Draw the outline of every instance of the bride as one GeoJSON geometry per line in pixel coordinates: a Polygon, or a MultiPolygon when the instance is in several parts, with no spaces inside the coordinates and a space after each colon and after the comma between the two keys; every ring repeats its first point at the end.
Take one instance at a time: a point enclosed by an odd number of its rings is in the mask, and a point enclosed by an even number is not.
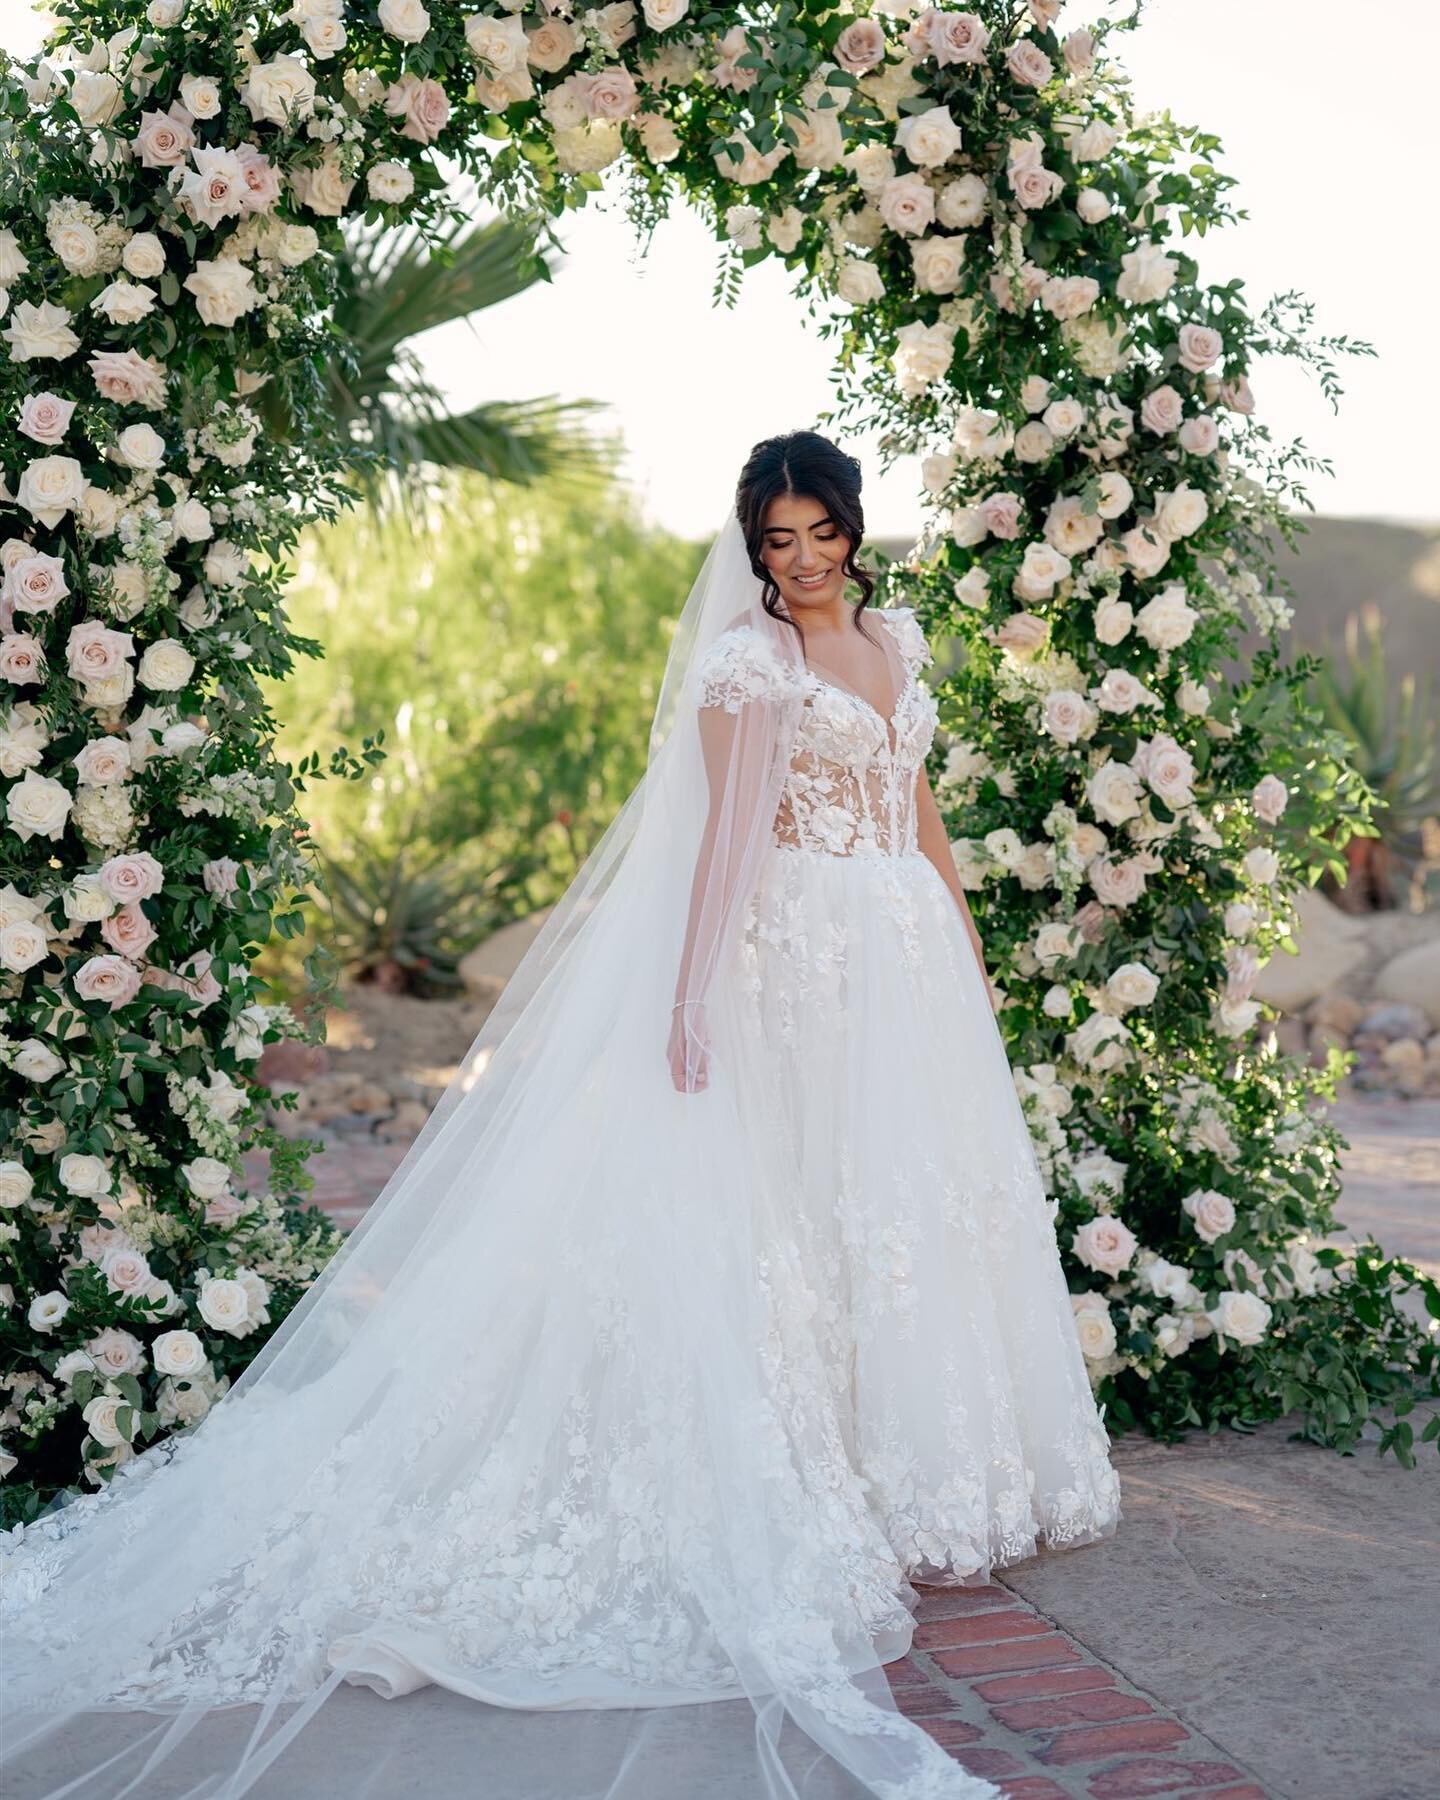
{"type": "Polygon", "coordinates": [[[925,638],[910,608],[869,609],[858,464],[823,436],[804,430],[757,444],[675,629],[644,775],[548,921],[399,1170],[306,1296],[203,1425],[131,1459],[109,1483],[3,1538],[9,1795],[400,1794],[421,1778],[367,1765],[333,1732],[324,1763],[292,1741],[326,1704],[375,1743],[403,1735],[408,1693],[428,1687],[470,1775],[460,1792],[518,1798],[875,1795],[902,1800],[994,1796],[894,1707],[882,1667],[910,1647],[915,1584],[969,1585],[1037,1552],[1110,1537],[1120,1516],[1118,1485],[1079,1349],[1052,1220],[993,1016],[992,995],[924,766],[937,721],[925,638]]]}

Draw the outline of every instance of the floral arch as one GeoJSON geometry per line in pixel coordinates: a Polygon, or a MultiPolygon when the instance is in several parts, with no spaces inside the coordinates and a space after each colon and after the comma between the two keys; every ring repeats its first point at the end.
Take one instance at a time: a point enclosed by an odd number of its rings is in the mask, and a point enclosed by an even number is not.
{"type": "MultiPolygon", "coordinates": [[[[1250,991],[1259,965],[1287,936],[1291,896],[1365,816],[1365,796],[1277,653],[1288,612],[1270,553],[1312,463],[1258,423],[1247,372],[1263,353],[1301,355],[1333,387],[1332,352],[1366,348],[1316,336],[1294,295],[1250,315],[1239,283],[1203,285],[1189,244],[1230,214],[1213,138],[1134,111],[1108,28],[1061,30],[1058,0],[941,11],[900,0],[694,8],[685,0],[508,4],[64,0],[43,57],[5,70],[3,134],[0,741],[5,877],[0,889],[0,1245],[6,1258],[0,1488],[12,1518],[74,1480],[100,1481],[143,1440],[200,1419],[331,1251],[334,1236],[294,1205],[296,1153],[259,1124],[252,1069],[264,1042],[301,1031],[286,1007],[263,1004],[249,964],[308,880],[294,771],[277,762],[256,675],[286,672],[297,649],[283,610],[284,559],[306,523],[333,515],[347,456],[318,403],[322,359],[345,354],[329,316],[340,218],[441,223],[457,169],[537,233],[608,180],[641,232],[680,197],[714,223],[731,299],[744,264],[778,255],[834,340],[839,409],[923,457],[926,525],[908,559],[883,571],[936,636],[963,640],[963,665],[939,685],[944,736],[933,774],[1008,1003],[1002,1015],[1021,1093],[1047,1171],[1085,1352],[1112,1425],[1160,1434],[1300,1410],[1305,1434],[1344,1448],[1375,1406],[1436,1378],[1435,1342],[1398,1304],[1415,1287],[1440,1316],[1440,1292],[1407,1264],[1320,1246],[1334,1219],[1339,1138],[1310,1106],[1334,1081],[1273,1053],[1250,991]],[[237,1156],[269,1143],[275,1192],[236,1193],[237,1156]],[[1246,620],[1272,644],[1238,679],[1221,674],[1246,620]]],[[[1403,1417],[1384,1441],[1409,1457],[1403,1417]]]]}

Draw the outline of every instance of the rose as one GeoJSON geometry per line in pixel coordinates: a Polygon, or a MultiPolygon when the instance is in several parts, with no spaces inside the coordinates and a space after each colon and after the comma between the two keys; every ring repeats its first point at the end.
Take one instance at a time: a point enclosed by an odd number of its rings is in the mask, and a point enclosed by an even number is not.
{"type": "Polygon", "coordinates": [[[104,1001],[113,1011],[129,1003],[140,991],[141,975],[134,965],[122,956],[111,954],[102,954],[90,957],[74,975],[72,984],[77,995],[83,1001],[104,1001]]]}
{"type": "Polygon", "coordinates": [[[848,73],[861,75],[876,67],[884,60],[886,47],[884,32],[877,20],[869,17],[852,21],[842,32],[835,43],[832,53],[839,66],[848,73]]]}
{"type": "Polygon", "coordinates": [[[450,101],[443,86],[433,79],[421,79],[408,72],[386,90],[384,109],[391,116],[404,121],[400,129],[401,136],[423,144],[434,142],[448,123],[451,111],[450,101]]]}
{"type": "Polygon", "coordinates": [[[153,358],[144,358],[132,349],[123,352],[103,351],[91,355],[88,366],[98,392],[105,398],[120,404],[132,403],[153,409],[162,405],[165,397],[165,369],[153,358]]]}
{"type": "Polygon", "coordinates": [[[1108,669],[1098,687],[1093,692],[1100,710],[1117,715],[1127,715],[1141,704],[1153,702],[1155,697],[1132,672],[1118,668],[1108,669]]]}
{"type": "Polygon", "coordinates": [[[1193,759],[1174,739],[1164,735],[1157,735],[1143,749],[1143,771],[1145,780],[1155,794],[1169,807],[1178,808],[1194,804],[1192,785],[1196,771],[1193,759]]]}
{"type": "Polygon", "coordinates": [[[180,88],[182,105],[197,119],[209,119],[220,113],[222,102],[219,78],[203,74],[189,74],[181,77],[180,88]]]}
{"type": "Polygon", "coordinates": [[[202,1339],[189,1329],[175,1329],[158,1335],[153,1342],[152,1351],[155,1369],[161,1375],[183,1379],[198,1377],[206,1371],[208,1364],[202,1339]]]}
{"type": "Polygon", "coordinates": [[[382,161],[371,166],[366,175],[367,190],[372,198],[383,204],[398,204],[408,199],[414,191],[414,177],[411,171],[403,165],[392,161],[382,161]]]}
{"type": "Polygon", "coordinates": [[[126,665],[126,660],[133,649],[133,639],[129,633],[117,631],[96,620],[84,620],[73,626],[67,638],[67,664],[69,672],[75,679],[87,683],[97,683],[117,676],[126,665]]]}
{"type": "Polygon", "coordinates": [[[189,682],[195,670],[195,660],[178,640],[168,638],[155,641],[147,647],[140,660],[136,677],[145,686],[156,691],[173,691],[183,689],[189,682]]]}
{"type": "Polygon", "coordinates": [[[118,435],[113,452],[115,459],[125,466],[138,472],[152,472],[159,468],[166,454],[165,440],[147,423],[137,423],[125,427],[118,435]]]}
{"type": "Polygon", "coordinates": [[[1102,222],[1109,216],[1112,209],[1110,200],[1099,188],[1087,187],[1080,190],[1075,203],[1076,212],[1083,222],[1092,225],[1102,222]]]}
{"type": "Polygon", "coordinates": [[[514,16],[501,19],[483,12],[466,17],[464,28],[466,43],[472,58],[486,68],[491,78],[501,78],[522,73],[526,65],[528,46],[521,21],[514,16]]]}
{"type": "Polygon", "coordinates": [[[70,425],[76,403],[43,390],[26,397],[21,406],[18,430],[38,443],[53,446],[61,442],[70,425]]]}
{"type": "Polygon", "coordinates": [[[25,1204],[33,1194],[33,1178],[22,1163],[14,1159],[0,1160],[0,1208],[9,1209],[25,1204]]]}
{"type": "Polygon", "coordinates": [[[1121,536],[1120,542],[1130,567],[1140,579],[1147,579],[1158,573],[1168,559],[1170,552],[1170,541],[1153,528],[1153,521],[1143,520],[1121,536]]]}
{"type": "Polygon", "coordinates": [[[1042,305],[1056,318],[1062,320],[1073,319],[1089,311],[1099,297],[1099,284],[1094,278],[1083,276],[1053,277],[1047,280],[1041,294],[1042,305]]]}
{"type": "Polygon", "coordinates": [[[1048,426],[1038,420],[1031,419],[1016,432],[1013,449],[1016,460],[1024,463],[1037,464],[1047,460],[1054,453],[1056,440],[1048,426]]]}
{"type": "Polygon", "coordinates": [[[238,1280],[211,1277],[201,1284],[196,1303],[201,1319],[211,1328],[236,1336],[244,1335],[250,1322],[250,1302],[247,1290],[238,1280]]]}
{"type": "Polygon", "coordinates": [[[3,595],[12,601],[17,613],[49,613],[69,591],[61,557],[37,553],[19,558],[8,568],[4,582],[3,595]]]}
{"type": "Polygon", "coordinates": [[[138,906],[128,903],[100,922],[101,935],[112,950],[133,960],[141,956],[156,939],[158,933],[138,906]]]}
{"type": "Polygon", "coordinates": [[[142,1294],[153,1277],[146,1257],[128,1241],[123,1241],[104,1251],[99,1260],[99,1268],[112,1292],[127,1295],[142,1294]]]}
{"type": "Polygon", "coordinates": [[[19,248],[12,229],[0,229],[0,287],[9,288],[30,269],[30,263],[19,248]]]}
{"type": "Polygon", "coordinates": [[[1080,937],[1073,925],[1052,921],[1039,927],[1034,940],[1034,955],[1043,968],[1050,969],[1062,962],[1070,960],[1080,948],[1080,937]]]}
{"type": "Polygon", "coordinates": [[[1066,1037],[1066,1047],[1073,1058],[1088,1072],[1109,1073],[1129,1057],[1132,1038],[1128,1029],[1119,1019],[1104,1013],[1095,1012],[1080,1027],[1066,1037]]]}
{"type": "MultiPolygon", "coordinates": [[[[1246,376],[1240,376],[1233,379],[1216,384],[1214,397],[1229,410],[1247,414],[1253,412],[1256,403],[1254,393],[1246,376]]],[[[1207,395],[1210,390],[1207,383],[1207,395]]]]}
{"type": "Polygon", "coordinates": [[[968,229],[980,224],[985,216],[988,205],[988,194],[983,178],[972,172],[947,181],[936,196],[937,216],[940,223],[951,229],[968,229]]]}
{"type": "Polygon", "coordinates": [[[195,1158],[182,1166],[181,1172],[192,1193],[198,1198],[208,1200],[217,1196],[228,1188],[232,1173],[230,1165],[215,1157],[203,1156],[195,1158]]]}
{"type": "MultiPolygon", "coordinates": [[[[574,31],[566,21],[557,17],[544,20],[528,34],[527,60],[532,67],[547,73],[558,73],[574,56],[578,47],[578,41],[574,31]]],[[[648,115],[657,118],[661,115],[648,115]]]]}
{"type": "Polygon", "coordinates": [[[12,973],[22,973],[46,959],[50,953],[48,940],[44,930],[33,920],[17,919],[0,926],[0,966],[12,973]]]}
{"type": "Polygon", "coordinates": [[[418,43],[423,40],[430,26],[430,14],[419,0],[380,0],[377,17],[382,29],[390,36],[404,43],[418,43]]]}
{"type": "Polygon", "coordinates": [[[1106,992],[1113,1003],[1123,1010],[1147,1006],[1152,1003],[1159,986],[1158,977],[1141,962],[1128,962],[1113,971],[1106,983],[1106,992]]]}
{"type": "Polygon", "coordinates": [[[1132,304],[1141,305],[1150,304],[1164,297],[1173,285],[1178,267],[1176,260],[1165,255],[1161,246],[1147,238],[1140,241],[1136,248],[1124,254],[1121,259],[1122,272],[1116,283],[1116,297],[1132,304]]]}
{"type": "Polygon", "coordinates": [[[66,1193],[75,1193],[91,1200],[99,1193],[110,1193],[110,1169],[103,1157],[72,1150],[68,1156],[62,1156],[55,1174],[66,1193]]]}
{"type": "Polygon", "coordinates": [[[1052,738],[1063,744],[1072,745],[1093,730],[1097,720],[1096,709],[1079,693],[1065,689],[1055,689],[1046,695],[1042,708],[1041,719],[1043,728],[1052,738]]]}
{"type": "Polygon", "coordinates": [[[1256,814],[1265,824],[1276,824],[1288,805],[1289,791],[1285,783],[1273,774],[1266,774],[1251,791],[1251,802],[1256,814]]]}
{"type": "Polygon", "coordinates": [[[931,10],[916,23],[924,29],[925,45],[940,67],[955,64],[976,64],[984,62],[990,36],[989,28],[974,14],[931,10]]]}
{"type": "Polygon", "coordinates": [[[870,304],[883,298],[885,291],[883,280],[878,269],[873,264],[852,258],[843,265],[837,283],[837,294],[851,305],[870,304]]]}
{"type": "Polygon", "coordinates": [[[1167,651],[1178,648],[1189,640],[1199,617],[1198,612],[1189,605],[1186,590],[1179,583],[1170,583],[1142,607],[1135,616],[1135,627],[1140,635],[1153,649],[1167,651]]]}
{"type": "Polygon", "coordinates": [[[1181,326],[1178,336],[1178,360],[1181,366],[1193,373],[1201,373],[1215,363],[1223,353],[1223,340],[1219,332],[1212,328],[1193,324],[1181,326]]]}
{"type": "Polygon", "coordinates": [[[88,485],[79,461],[69,456],[47,456],[35,459],[26,466],[19,480],[16,503],[30,512],[39,523],[52,528],[59,524],[65,513],[79,505],[88,485]]]}
{"type": "Polygon", "coordinates": [[[1127,763],[1109,760],[1092,773],[1087,784],[1086,792],[1092,811],[1105,823],[1117,825],[1140,815],[1140,781],[1134,769],[1127,763]]]}
{"type": "Polygon", "coordinates": [[[281,55],[269,62],[253,64],[240,90],[240,97],[255,121],[281,125],[292,119],[307,119],[314,111],[315,83],[304,63],[294,56],[281,55]]]}
{"type": "Polygon", "coordinates": [[[1108,595],[1098,603],[1094,613],[1093,628],[1098,642],[1106,646],[1113,646],[1121,642],[1131,629],[1135,617],[1130,603],[1116,599],[1113,595],[1108,595]]]}
{"type": "Polygon", "coordinates": [[[6,811],[10,827],[26,843],[33,837],[43,837],[55,840],[62,836],[72,805],[71,795],[63,785],[30,769],[9,790],[6,796],[6,811]]]}
{"type": "Polygon", "coordinates": [[[911,242],[910,247],[917,288],[924,293],[952,294],[958,288],[967,240],[962,236],[928,236],[911,242]]]}
{"type": "Polygon", "coordinates": [[[1103,119],[1093,118],[1084,128],[1070,140],[1069,147],[1073,159],[1079,163],[1101,161],[1111,153],[1119,139],[1119,134],[1115,126],[1103,119]]]}
{"type": "Polygon", "coordinates": [[[920,173],[896,176],[886,181],[879,194],[878,205],[881,216],[887,228],[900,235],[920,236],[933,223],[935,214],[935,193],[920,173]]]}
{"type": "Polygon", "coordinates": [[[20,302],[16,307],[10,323],[1,334],[9,341],[11,359],[16,362],[40,359],[65,360],[79,348],[81,338],[69,327],[73,314],[62,307],[47,301],[39,304],[20,302]]]}
{"type": "Polygon", "coordinates": [[[28,1310],[27,1321],[32,1330],[46,1332],[55,1330],[63,1320],[70,1307],[70,1300],[57,1289],[34,1297],[28,1310]]]}
{"type": "Polygon", "coordinates": [[[1050,81],[1054,72],[1051,60],[1039,47],[1027,39],[1020,39],[1011,46],[1006,57],[1006,65],[1014,81],[1021,86],[1039,89],[1050,81]]]}
{"type": "Polygon", "coordinates": [[[141,1341],[131,1333],[115,1327],[110,1327],[101,1331],[84,1346],[96,1369],[107,1376],[118,1377],[139,1372],[145,1367],[145,1352],[141,1341]]]}
{"type": "Polygon", "coordinates": [[[27,634],[7,633],[0,641],[0,678],[17,685],[39,682],[43,679],[45,664],[43,647],[39,639],[27,634]]]}
{"type": "Polygon", "coordinates": [[[844,164],[863,193],[869,196],[877,196],[887,183],[896,177],[897,165],[891,152],[882,145],[872,143],[855,147],[845,155],[844,164]]]}
{"type": "Polygon", "coordinates": [[[1203,491],[1183,483],[1175,489],[1157,494],[1155,505],[1155,528],[1164,537],[1171,540],[1193,534],[1208,518],[1208,503],[1203,491]]]}
{"type": "Polygon", "coordinates": [[[1138,1247],[1134,1233],[1120,1220],[1110,1215],[1100,1215],[1080,1226],[1072,1236],[1071,1248],[1078,1260],[1100,1273],[1115,1277],[1130,1264],[1138,1247]]]}
{"type": "Polygon", "coordinates": [[[151,110],[141,115],[140,125],[133,142],[142,166],[147,169],[175,167],[182,164],[195,141],[194,134],[186,120],[172,112],[151,110]]]}
{"type": "Polygon", "coordinates": [[[1063,42],[1062,53],[1067,67],[1073,74],[1086,74],[1093,65],[1096,48],[1096,38],[1090,30],[1082,28],[1071,32],[1063,42]]]}
{"type": "MultiPolygon", "coordinates": [[[[321,217],[337,217],[345,208],[355,184],[355,178],[344,175],[338,154],[332,146],[326,150],[316,162],[291,167],[290,184],[298,202],[321,217]]],[[[412,136],[407,129],[401,135],[412,136]]]]}
{"type": "Polygon", "coordinates": [[[114,1449],[128,1443],[138,1425],[138,1413],[121,1394],[103,1393],[92,1398],[82,1409],[82,1416],[92,1439],[103,1448],[114,1449]],[[126,1412],[127,1424],[123,1429],[119,1419],[122,1411],[126,1412]]]}
{"type": "Polygon", "coordinates": [[[1097,857],[1086,872],[1099,904],[1123,908],[1134,904],[1145,891],[1145,871],[1134,856],[1119,862],[1110,857],[1097,857]]]}
{"type": "Polygon", "coordinates": [[[899,125],[895,133],[895,145],[905,152],[911,162],[923,168],[938,168],[961,148],[961,133],[948,108],[937,104],[922,113],[908,115],[899,125]]]}
{"type": "Polygon", "coordinates": [[[977,565],[967,571],[964,576],[952,584],[952,590],[961,604],[973,609],[982,609],[989,605],[990,591],[989,575],[984,568],[977,565]]]}
{"type": "Polygon", "coordinates": [[[181,285],[194,296],[198,314],[205,324],[230,329],[242,315],[261,304],[261,296],[255,288],[252,271],[237,258],[230,257],[220,260],[198,259],[192,272],[181,285]]]}
{"type": "Polygon", "coordinates": [[[157,894],[163,889],[164,867],[148,852],[116,854],[102,864],[98,872],[100,886],[111,898],[121,903],[136,902],[157,894]]]}
{"type": "Polygon", "coordinates": [[[1062,496],[1052,503],[1047,513],[1044,529],[1045,538],[1058,552],[1068,558],[1079,556],[1096,544],[1103,533],[1103,521],[1097,513],[1085,513],[1081,500],[1075,496],[1062,496]]]}
{"type": "Polygon", "coordinates": [[[1081,402],[1072,396],[1057,397],[1047,406],[1042,416],[1043,426],[1058,439],[1073,435],[1085,422],[1085,410],[1081,402]]]}
{"type": "Polygon", "coordinates": [[[1191,455],[1204,456],[1212,454],[1218,446],[1219,437],[1218,426],[1210,414],[1202,414],[1185,420],[1178,431],[1178,441],[1182,449],[1191,455]]]}
{"type": "Polygon", "coordinates": [[[582,73],[576,77],[578,94],[587,117],[592,119],[621,120],[628,118],[639,106],[639,95],[633,78],[624,67],[612,66],[596,71],[582,73]]]}
{"type": "Polygon", "coordinates": [[[1244,857],[1242,867],[1246,876],[1250,881],[1262,885],[1274,884],[1279,874],[1280,862],[1277,853],[1267,846],[1254,846],[1244,857]]]}
{"type": "Polygon", "coordinates": [[[145,285],[131,281],[116,280],[107,285],[91,302],[92,307],[112,324],[125,325],[137,323],[153,310],[156,298],[154,290],[145,285]]]}
{"type": "Polygon", "coordinates": [[[1054,846],[1040,841],[1026,846],[1014,866],[1013,872],[1027,891],[1038,891],[1053,884],[1055,876],[1055,855],[1054,846]]]}
{"type": "Polygon", "coordinates": [[[1207,1310],[1206,1317],[1210,1319],[1217,1337],[1228,1337],[1242,1347],[1254,1346],[1262,1341],[1268,1329],[1273,1309],[1258,1294],[1229,1288],[1222,1294],[1216,1306],[1207,1310]]]}
{"type": "Polygon", "coordinates": [[[1072,569],[1071,561],[1048,542],[1034,540],[1026,548],[1023,559],[1012,584],[1012,591],[1017,598],[1031,602],[1051,598],[1058,584],[1070,576],[1072,569]]]}
{"type": "Polygon", "coordinates": [[[1228,1197],[1214,1189],[1194,1190],[1182,1199],[1181,1204],[1183,1210],[1190,1218],[1197,1234],[1204,1242],[1212,1244],[1233,1229],[1236,1218],[1234,1205],[1228,1197]]]}
{"type": "Polygon", "coordinates": [[[1022,504],[1019,496],[1009,491],[997,491],[985,497],[976,509],[986,530],[998,538],[1010,540],[1018,536],[1018,522],[1022,504]]]}
{"type": "Polygon", "coordinates": [[[1084,1357],[1090,1361],[1101,1362],[1114,1354],[1117,1342],[1116,1331],[1108,1306],[1100,1295],[1071,1295],[1071,1302],[1077,1338],[1084,1357]]]}
{"type": "Polygon", "coordinates": [[[103,70],[80,69],[76,74],[69,95],[69,100],[82,126],[91,130],[112,122],[124,105],[124,91],[115,76],[103,70]]]}
{"type": "Polygon", "coordinates": [[[1030,660],[1044,645],[1049,637],[1049,626],[1045,620],[1026,611],[1019,611],[1010,615],[994,633],[994,642],[1020,661],[1030,660]]]}
{"type": "Polygon", "coordinates": [[[1139,412],[1141,422],[1150,432],[1163,436],[1177,430],[1183,418],[1183,399],[1179,392],[1167,383],[1147,393],[1141,404],[1139,412]]]}

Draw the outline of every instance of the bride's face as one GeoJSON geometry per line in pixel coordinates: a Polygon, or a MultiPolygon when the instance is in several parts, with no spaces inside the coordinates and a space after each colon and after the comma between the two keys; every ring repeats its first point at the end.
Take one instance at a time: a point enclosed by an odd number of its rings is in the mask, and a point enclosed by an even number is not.
{"type": "Polygon", "coordinates": [[[842,568],[851,544],[820,502],[808,496],[780,495],[770,502],[766,512],[760,558],[779,588],[791,614],[822,604],[831,604],[842,596],[846,580],[842,568]]]}

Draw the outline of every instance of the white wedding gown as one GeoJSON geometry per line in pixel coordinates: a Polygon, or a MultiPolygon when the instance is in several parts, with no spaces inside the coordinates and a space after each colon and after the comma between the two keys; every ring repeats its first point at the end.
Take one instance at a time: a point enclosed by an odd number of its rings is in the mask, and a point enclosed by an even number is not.
{"type": "MultiPolygon", "coordinates": [[[[1080,1353],[1049,1210],[984,984],[953,896],[916,845],[915,778],[937,725],[924,636],[908,609],[873,614],[895,633],[907,674],[890,721],[848,688],[809,672],[773,847],[709,1009],[715,1054],[707,1091],[676,1093],[663,1056],[671,945],[617,993],[575,987],[546,1027],[545,1074],[479,1142],[458,1111],[416,1164],[430,1200],[360,1226],[370,1241],[332,1285],[329,1357],[324,1312],[276,1358],[264,1383],[7,1544],[8,1675],[22,1727],[59,1708],[183,1714],[248,1704],[306,1721],[343,1679],[395,1697],[431,1682],[502,1709],[642,1708],[749,1698],[773,1747],[785,1713],[859,1785],[843,1791],[923,1798],[991,1795],[891,1706],[877,1667],[910,1645],[910,1582],[978,1582],[1037,1551],[1107,1538],[1120,1518],[1118,1483],[1080,1353]],[[364,1269],[388,1254],[383,1306],[364,1269]]],[[[476,1781],[476,1795],[700,1794],[699,1778],[636,1766],[590,1785],[476,1781]]],[[[735,707],[768,675],[744,626],[711,643],[702,671],[708,703],[735,707]]],[[[228,1787],[107,1773],[77,1794],[240,1793],[265,1771],[261,1755],[228,1787]]],[[[719,1795],[818,1793],[762,1744],[760,1782],[714,1788],[719,1795]]]]}

